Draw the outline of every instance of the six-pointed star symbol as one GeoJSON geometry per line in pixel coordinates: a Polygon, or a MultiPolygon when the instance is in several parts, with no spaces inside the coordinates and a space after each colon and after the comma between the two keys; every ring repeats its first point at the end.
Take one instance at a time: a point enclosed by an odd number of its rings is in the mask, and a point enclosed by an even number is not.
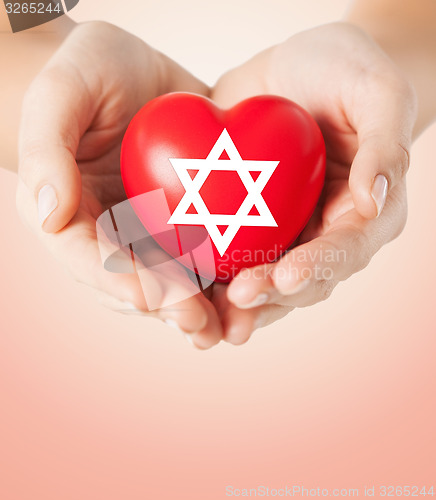
{"type": "Polygon", "coordinates": [[[263,190],[280,161],[243,160],[240,155],[227,130],[224,128],[206,159],[189,159],[173,158],[169,159],[185,190],[185,193],[168,221],[168,224],[195,225],[202,225],[206,228],[221,257],[225,253],[241,226],[276,227],[277,224],[261,194],[263,190]],[[199,192],[209,174],[213,170],[228,171],[236,171],[247,191],[247,195],[236,214],[211,214],[208,209],[199,192]],[[186,213],[191,204],[195,207],[197,213],[186,213]],[[255,181],[251,175],[250,171],[261,172],[255,181]],[[192,180],[188,170],[199,170],[192,180]],[[248,215],[254,206],[257,210],[259,215],[248,215]],[[219,159],[224,150],[226,151],[229,159],[219,159]],[[219,225],[228,227],[222,235],[218,228],[219,225]]]}

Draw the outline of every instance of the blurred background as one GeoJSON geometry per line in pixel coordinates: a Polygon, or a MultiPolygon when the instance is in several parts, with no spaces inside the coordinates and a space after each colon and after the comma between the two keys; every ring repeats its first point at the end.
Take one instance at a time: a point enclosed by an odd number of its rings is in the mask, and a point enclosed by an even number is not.
{"type": "MultiPolygon", "coordinates": [[[[403,234],[376,256],[368,268],[341,285],[327,302],[294,312],[280,322],[256,332],[248,344],[237,348],[223,343],[207,352],[194,351],[181,335],[155,320],[115,314],[98,305],[91,290],[75,283],[19,221],[15,208],[15,175],[0,168],[0,208],[3,231],[0,274],[0,498],[6,500],[170,499],[215,500],[226,498],[226,486],[255,489],[259,484],[275,488],[296,484],[309,488],[362,488],[374,485],[430,485],[436,482],[436,395],[435,210],[436,165],[435,161],[436,127],[430,129],[415,142],[409,176],[409,221],[403,234]]],[[[141,37],[211,84],[227,69],[300,30],[341,18],[347,1],[222,0],[213,4],[198,0],[149,2],[139,0],[127,2],[82,0],[71,13],[76,21],[100,19],[115,23],[141,37]]]]}

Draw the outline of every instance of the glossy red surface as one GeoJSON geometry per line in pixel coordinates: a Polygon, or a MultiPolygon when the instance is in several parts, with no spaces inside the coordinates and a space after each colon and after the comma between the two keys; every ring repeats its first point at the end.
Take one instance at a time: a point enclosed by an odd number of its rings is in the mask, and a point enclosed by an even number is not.
{"type": "MultiPolygon", "coordinates": [[[[219,109],[211,100],[197,95],[185,93],[165,94],[149,102],[135,115],[126,132],[121,150],[121,173],[126,193],[129,198],[163,187],[171,214],[184,196],[185,190],[169,159],[174,158],[205,159],[225,127],[243,160],[280,161],[261,193],[278,227],[241,227],[222,257],[213,244],[215,269],[207,269],[196,259],[197,269],[200,274],[214,277],[217,282],[228,282],[241,269],[273,260],[289,247],[305,226],[313,212],[322,189],[325,175],[325,148],[322,135],[314,119],[302,108],[289,100],[275,96],[259,96],[248,99],[228,110],[219,109]]],[[[213,171],[200,189],[201,196],[208,207],[221,213],[235,213],[246,193],[244,186],[234,173],[213,171]]],[[[199,236],[208,237],[204,226],[183,227],[183,239],[180,235],[180,225],[175,226],[179,241],[177,246],[168,236],[170,227],[153,211],[136,208],[137,215],[144,225],[167,252],[175,256],[192,249],[194,240],[198,243],[199,236]]],[[[251,214],[257,214],[255,206],[251,214]]]]}

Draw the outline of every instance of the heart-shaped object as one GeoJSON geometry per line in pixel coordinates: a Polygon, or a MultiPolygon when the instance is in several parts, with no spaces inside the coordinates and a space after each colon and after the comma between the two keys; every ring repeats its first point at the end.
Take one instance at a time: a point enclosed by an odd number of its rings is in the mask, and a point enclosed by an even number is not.
{"type": "Polygon", "coordinates": [[[281,97],[268,95],[252,97],[227,110],[220,109],[211,100],[198,95],[186,93],[171,93],[156,98],[146,104],[133,118],[123,140],[121,154],[121,173],[125,191],[142,223],[164,250],[176,258],[193,253],[196,248],[211,249],[195,253],[195,258],[188,259],[183,263],[201,275],[219,282],[229,282],[241,269],[276,260],[296,239],[311,217],[323,187],[325,172],[325,146],[321,132],[314,119],[301,106],[281,97]],[[134,201],[142,199],[138,195],[154,192],[153,203],[134,201]],[[157,190],[161,190],[160,202],[156,196],[157,190]]]}

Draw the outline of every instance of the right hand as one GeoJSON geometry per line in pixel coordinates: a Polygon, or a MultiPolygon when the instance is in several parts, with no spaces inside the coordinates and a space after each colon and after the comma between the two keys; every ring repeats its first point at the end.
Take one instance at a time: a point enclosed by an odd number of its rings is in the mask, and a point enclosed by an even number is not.
{"type": "MultiPolygon", "coordinates": [[[[93,22],[78,25],[32,83],[24,98],[19,149],[19,181],[17,195],[18,210],[22,218],[36,233],[53,254],[71,271],[75,279],[99,290],[103,302],[118,310],[125,310],[132,306],[145,314],[151,314],[189,333],[198,347],[206,348],[218,342],[222,336],[222,328],[216,310],[201,292],[187,299],[176,308],[162,308],[152,312],[148,311],[138,274],[117,274],[106,271],[102,265],[96,233],[96,220],[104,210],[126,199],[121,180],[119,159],[122,137],[132,117],[150,99],[171,91],[189,91],[207,95],[210,89],[162,54],[156,51],[134,36],[106,23],[93,22]]],[[[161,287],[164,295],[169,289],[164,276],[155,277],[150,270],[145,278],[147,287],[161,287]]]]}

